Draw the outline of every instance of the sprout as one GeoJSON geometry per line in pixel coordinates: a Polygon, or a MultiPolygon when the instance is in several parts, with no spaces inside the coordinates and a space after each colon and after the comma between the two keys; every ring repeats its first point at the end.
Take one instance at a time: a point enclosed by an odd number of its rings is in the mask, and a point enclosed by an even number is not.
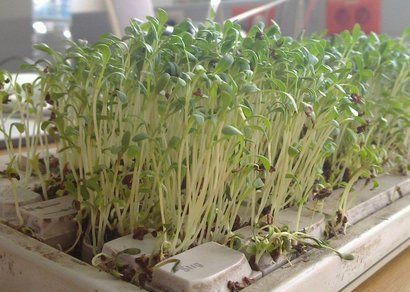
{"type": "MultiPolygon", "coordinates": [[[[282,35],[276,25],[266,29],[257,25],[244,37],[239,25],[228,21],[221,25],[209,20],[196,28],[188,19],[176,26],[170,36],[164,33],[167,16],[161,9],[157,19],[150,17],[146,23],[131,22],[122,39],[106,34],[94,46],[82,41],[74,42],[63,55],[42,44],[35,47],[48,54],[49,58],[28,67],[40,75],[33,83],[20,85],[8,73],[0,72],[0,96],[5,103],[13,94],[16,100],[9,115],[1,113],[1,131],[5,136],[11,169],[16,169],[22,158],[24,141],[28,151],[22,178],[26,183],[32,174],[38,176],[45,200],[57,194],[74,196],[78,213],[76,219],[84,235],[90,238],[95,254],[100,252],[104,243],[113,236],[125,235],[139,229],[141,241],[149,230],[154,230],[159,242],[159,256],[161,260],[198,244],[213,241],[252,251],[257,259],[265,252],[285,255],[306,246],[329,249],[345,259],[352,259],[352,255],[342,255],[323,242],[300,232],[299,221],[306,203],[321,190],[327,191],[340,185],[345,187],[339,203],[338,219],[334,228],[346,227],[344,218],[351,190],[357,180],[395,169],[406,173],[410,155],[409,76],[410,68],[408,48],[404,40],[394,40],[386,36],[364,35],[358,27],[351,33],[345,32],[331,40],[316,36],[296,40],[282,35]],[[294,205],[298,210],[293,231],[283,230],[274,226],[283,209],[294,205]],[[251,246],[242,246],[232,233],[240,225],[249,225],[256,231],[251,246]],[[5,120],[17,113],[22,120],[10,126],[21,132],[17,147],[13,145],[5,120]],[[57,150],[57,162],[50,155],[49,136],[55,139],[57,150]],[[29,118],[34,118],[34,138],[28,139],[29,118]],[[46,104],[50,105],[52,113],[49,120],[42,115],[46,104]]],[[[128,250],[132,255],[139,250],[128,250]]]]}

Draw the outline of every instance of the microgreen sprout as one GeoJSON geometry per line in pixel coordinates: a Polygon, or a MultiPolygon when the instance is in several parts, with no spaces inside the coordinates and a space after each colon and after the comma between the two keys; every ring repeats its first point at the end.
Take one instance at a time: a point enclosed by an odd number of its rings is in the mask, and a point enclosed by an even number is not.
{"type": "MultiPolygon", "coordinates": [[[[353,259],[332,248],[324,241],[301,232],[300,219],[308,200],[322,200],[335,188],[344,186],[333,229],[346,228],[346,211],[351,199],[349,194],[359,179],[373,177],[382,172],[408,172],[410,155],[409,50],[405,35],[399,40],[373,34],[364,35],[359,27],[328,40],[320,36],[294,38],[283,36],[275,23],[270,28],[258,23],[244,36],[239,24],[228,21],[222,24],[208,20],[197,27],[188,19],[175,26],[171,34],[164,34],[168,16],[160,9],[156,18],[151,17],[142,23],[132,20],[122,39],[107,33],[95,45],[79,40],[63,53],[56,52],[43,43],[35,47],[50,57],[27,67],[40,75],[34,82],[21,85],[9,74],[0,71],[0,95],[3,107],[13,95],[16,100],[9,115],[1,113],[1,131],[5,137],[10,162],[9,173],[20,174],[17,170],[23,154],[23,140],[27,148],[27,162],[23,168],[22,180],[27,182],[33,174],[40,179],[43,199],[59,195],[73,195],[78,212],[76,220],[80,228],[77,240],[82,236],[89,238],[96,256],[94,263],[105,262],[107,256],[99,254],[104,243],[113,238],[132,233],[141,241],[152,229],[160,244],[157,266],[172,262],[168,257],[208,241],[227,243],[234,248],[246,248],[258,260],[265,252],[276,258],[311,247],[331,250],[344,259],[353,259]],[[294,230],[275,226],[286,207],[296,207],[294,230]],[[250,245],[244,247],[235,230],[249,224],[254,232],[250,245]],[[11,127],[21,133],[17,147],[12,144],[11,127]],[[51,157],[49,136],[56,140],[57,156],[51,157]],[[7,127],[6,120],[16,113],[22,121],[7,127]],[[52,109],[50,119],[42,115],[46,104],[52,109]],[[28,130],[34,124],[34,134],[28,130]]],[[[119,277],[134,277],[128,267],[112,268],[119,277]]],[[[155,261],[141,260],[149,273],[155,261]]]]}

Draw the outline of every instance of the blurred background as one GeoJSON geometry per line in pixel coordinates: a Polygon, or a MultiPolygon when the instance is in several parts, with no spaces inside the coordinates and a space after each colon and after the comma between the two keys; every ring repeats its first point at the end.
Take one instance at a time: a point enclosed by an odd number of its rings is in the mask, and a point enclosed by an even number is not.
{"type": "Polygon", "coordinates": [[[170,25],[177,23],[186,18],[190,18],[195,22],[200,22],[206,19],[209,15],[212,6],[215,11],[215,19],[219,22],[236,17],[245,31],[252,25],[260,21],[270,24],[272,19],[280,25],[284,34],[296,36],[303,30],[307,34],[326,31],[330,35],[352,27],[356,23],[360,23],[366,32],[386,33],[393,36],[397,36],[401,34],[405,27],[410,25],[410,0],[278,0],[272,1],[252,0],[213,0],[209,1],[199,0],[0,0],[0,68],[13,71],[17,70],[22,62],[37,57],[31,48],[33,43],[44,42],[56,49],[64,49],[66,39],[85,39],[92,43],[98,41],[100,35],[110,31],[118,35],[128,23],[130,18],[144,19],[148,15],[153,15],[156,8],[164,8],[170,15],[170,25]]]}

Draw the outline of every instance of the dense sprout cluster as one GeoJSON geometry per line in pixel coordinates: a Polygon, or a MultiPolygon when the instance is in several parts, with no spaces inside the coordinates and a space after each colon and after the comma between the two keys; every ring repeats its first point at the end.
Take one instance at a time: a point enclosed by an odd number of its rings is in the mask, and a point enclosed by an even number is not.
{"type": "MultiPolygon", "coordinates": [[[[408,172],[410,147],[410,71],[409,48],[404,39],[395,40],[385,36],[365,35],[358,28],[329,39],[320,36],[293,38],[282,36],[277,25],[265,28],[262,24],[254,27],[244,36],[239,25],[228,21],[222,25],[208,20],[197,28],[188,20],[178,24],[170,35],[165,33],[167,15],[160,10],[157,18],[150,18],[144,23],[132,22],[122,39],[106,34],[97,44],[89,45],[83,41],[76,42],[63,54],[54,51],[45,45],[37,45],[38,49],[48,54],[51,61],[41,60],[30,68],[41,75],[33,84],[19,85],[5,73],[0,73],[1,95],[5,104],[9,95],[14,94],[19,102],[13,113],[20,113],[23,121],[35,116],[36,139],[26,141],[30,151],[23,180],[34,175],[40,176],[44,198],[69,194],[75,196],[79,211],[77,219],[84,235],[89,236],[96,252],[111,238],[145,229],[156,230],[160,255],[171,255],[185,250],[194,245],[213,240],[222,243],[231,243],[235,229],[248,224],[257,229],[267,224],[273,226],[284,207],[297,206],[299,215],[295,220],[297,232],[300,214],[308,200],[325,198],[335,187],[346,187],[340,200],[339,213],[343,217],[349,192],[356,180],[389,171],[408,172]],[[58,154],[39,159],[40,146],[49,145],[40,129],[57,140],[58,154]],[[52,106],[51,120],[42,120],[42,108],[46,103],[52,106]]],[[[269,226],[270,237],[286,241],[306,240],[301,232],[292,234],[269,226]]],[[[13,173],[21,159],[21,148],[17,149],[9,142],[8,146],[11,162],[5,173],[13,173]]],[[[27,122],[13,124],[23,133],[27,130],[27,122]]],[[[272,252],[272,245],[262,248],[272,252]]],[[[6,133],[3,115],[2,131],[6,133]]]]}

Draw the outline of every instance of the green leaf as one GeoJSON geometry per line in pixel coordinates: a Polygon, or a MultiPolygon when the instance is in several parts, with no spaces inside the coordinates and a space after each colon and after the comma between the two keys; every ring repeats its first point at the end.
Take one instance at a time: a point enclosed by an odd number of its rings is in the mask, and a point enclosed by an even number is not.
{"type": "Polygon", "coordinates": [[[81,185],[80,187],[81,193],[81,195],[84,201],[88,201],[90,197],[90,195],[85,185],[81,185]]]}
{"type": "Polygon", "coordinates": [[[45,131],[48,126],[52,124],[52,122],[50,121],[45,121],[41,123],[41,130],[44,131],[45,131]]]}
{"type": "Polygon", "coordinates": [[[223,127],[222,132],[225,136],[226,135],[230,136],[237,135],[243,136],[243,133],[235,127],[230,125],[229,125],[224,127],[223,127]]]}
{"type": "Polygon", "coordinates": [[[128,132],[125,132],[122,138],[121,143],[122,143],[122,147],[126,148],[129,145],[131,136],[130,131],[126,131],[128,132]]]}
{"type": "Polygon", "coordinates": [[[117,93],[117,94],[119,98],[122,103],[126,103],[127,101],[127,97],[125,93],[123,92],[118,90],[117,93]]]}
{"type": "Polygon", "coordinates": [[[308,57],[309,63],[314,65],[318,63],[318,58],[315,56],[311,54],[308,54],[308,57]]]}
{"type": "Polygon", "coordinates": [[[225,71],[229,69],[232,65],[234,61],[233,55],[227,54],[225,55],[224,55],[222,59],[218,62],[215,69],[215,73],[220,73],[225,71]]]}
{"type": "Polygon", "coordinates": [[[292,179],[292,180],[297,181],[298,180],[296,176],[295,175],[291,173],[287,173],[285,176],[285,178],[292,179]]]}
{"type": "Polygon", "coordinates": [[[168,16],[165,10],[164,10],[160,8],[158,9],[157,10],[157,17],[161,25],[163,25],[167,23],[168,21],[168,16]]]}
{"type": "Polygon", "coordinates": [[[126,204],[124,200],[118,198],[114,198],[112,202],[117,205],[117,206],[121,208],[125,207],[126,204]]]}
{"type": "Polygon", "coordinates": [[[178,82],[181,87],[185,87],[186,85],[186,81],[179,77],[178,78],[178,82]]]}
{"type": "Polygon", "coordinates": [[[104,198],[101,194],[97,194],[97,195],[94,200],[94,205],[98,208],[100,208],[104,206],[104,198]]]}
{"type": "Polygon", "coordinates": [[[274,87],[280,91],[282,91],[282,92],[286,90],[286,86],[281,80],[277,79],[273,79],[271,82],[273,83],[274,87]]]}
{"type": "Polygon", "coordinates": [[[113,147],[109,147],[108,149],[111,153],[111,154],[115,155],[119,154],[122,150],[123,149],[122,146],[111,146],[113,147]]]}
{"type": "Polygon", "coordinates": [[[264,185],[264,183],[261,178],[260,179],[259,177],[255,179],[253,183],[253,187],[256,189],[261,189],[264,185]]]}
{"type": "Polygon", "coordinates": [[[354,108],[349,106],[349,108],[350,112],[354,115],[353,116],[357,117],[358,115],[358,111],[354,109],[354,108]]]}
{"type": "Polygon", "coordinates": [[[249,84],[245,84],[242,89],[242,93],[248,94],[250,93],[254,93],[259,91],[259,89],[255,84],[251,83],[249,84]]]}
{"type": "Polygon", "coordinates": [[[34,49],[45,53],[49,55],[53,55],[54,51],[46,44],[42,43],[43,44],[37,44],[33,45],[33,47],[34,49]]]}
{"type": "Polygon", "coordinates": [[[249,61],[245,59],[241,58],[239,58],[235,63],[236,66],[238,66],[240,71],[243,71],[250,70],[250,68],[249,61]]]}
{"type": "Polygon", "coordinates": [[[22,123],[14,122],[16,123],[12,123],[10,126],[10,131],[13,126],[20,132],[18,133],[22,134],[25,130],[25,125],[22,123]]]}
{"type": "Polygon", "coordinates": [[[178,149],[177,148],[179,145],[181,141],[182,140],[178,137],[177,136],[173,136],[170,140],[168,144],[170,148],[174,149],[178,149]]]}
{"type": "Polygon", "coordinates": [[[242,242],[240,238],[236,237],[232,240],[232,246],[230,247],[236,250],[240,250],[242,246],[242,242]]]}
{"type": "Polygon", "coordinates": [[[206,73],[206,70],[202,65],[198,64],[194,67],[194,72],[197,74],[206,73]]]}
{"type": "Polygon", "coordinates": [[[111,57],[111,52],[110,48],[106,45],[102,44],[99,44],[96,46],[98,50],[101,54],[102,56],[102,60],[104,64],[107,64],[109,61],[111,57]]]}
{"type": "Polygon", "coordinates": [[[90,189],[94,191],[102,190],[101,189],[101,187],[98,181],[99,180],[93,179],[88,179],[86,182],[86,186],[90,189]]]}
{"type": "Polygon", "coordinates": [[[346,92],[341,85],[337,84],[334,84],[335,87],[344,94],[346,94],[346,92]]]}
{"type": "Polygon", "coordinates": [[[0,91],[0,102],[4,104],[6,104],[8,102],[10,94],[4,91],[0,91]]]}
{"type": "Polygon", "coordinates": [[[355,257],[351,254],[341,254],[341,258],[345,260],[353,260],[354,258],[355,257]]]}
{"type": "Polygon", "coordinates": [[[194,113],[193,116],[198,124],[202,125],[203,124],[204,124],[205,119],[203,115],[200,113],[194,113]]]}
{"type": "Polygon", "coordinates": [[[139,152],[139,148],[135,145],[130,145],[127,151],[127,155],[130,157],[135,157],[137,156],[139,152]]]}
{"type": "Polygon", "coordinates": [[[144,133],[140,133],[136,135],[132,138],[133,143],[134,142],[138,142],[137,143],[144,140],[149,138],[148,134],[144,133]]]}
{"type": "Polygon", "coordinates": [[[331,122],[334,127],[336,128],[340,128],[340,125],[338,121],[334,120],[331,121],[331,122]]]}
{"type": "Polygon", "coordinates": [[[353,28],[352,33],[352,37],[353,35],[354,39],[358,39],[362,34],[361,27],[359,23],[356,23],[353,28]]]}
{"type": "Polygon", "coordinates": [[[158,80],[156,85],[157,91],[158,92],[159,92],[165,89],[169,82],[171,77],[170,74],[166,73],[165,73],[161,75],[161,76],[158,80]]]}
{"type": "Polygon", "coordinates": [[[298,112],[298,110],[295,100],[292,95],[286,92],[282,92],[288,99],[290,102],[294,111],[297,112],[298,112]]]}
{"type": "Polygon", "coordinates": [[[295,157],[300,153],[300,149],[297,147],[292,145],[291,146],[290,145],[288,149],[288,153],[291,157],[295,157]]]}
{"type": "Polygon", "coordinates": [[[172,62],[168,62],[167,73],[171,76],[178,76],[179,74],[179,69],[177,65],[176,64],[172,62]]]}
{"type": "Polygon", "coordinates": [[[358,140],[357,134],[351,129],[349,128],[347,128],[347,134],[348,136],[346,137],[350,138],[351,141],[355,144],[357,144],[358,140]]]}
{"type": "Polygon", "coordinates": [[[262,164],[263,164],[264,168],[269,171],[271,167],[271,164],[267,157],[261,155],[257,155],[257,156],[262,164]]]}
{"type": "Polygon", "coordinates": [[[123,254],[133,255],[137,255],[141,253],[141,250],[138,248],[128,248],[126,249],[121,251],[120,253],[123,254]]]}

